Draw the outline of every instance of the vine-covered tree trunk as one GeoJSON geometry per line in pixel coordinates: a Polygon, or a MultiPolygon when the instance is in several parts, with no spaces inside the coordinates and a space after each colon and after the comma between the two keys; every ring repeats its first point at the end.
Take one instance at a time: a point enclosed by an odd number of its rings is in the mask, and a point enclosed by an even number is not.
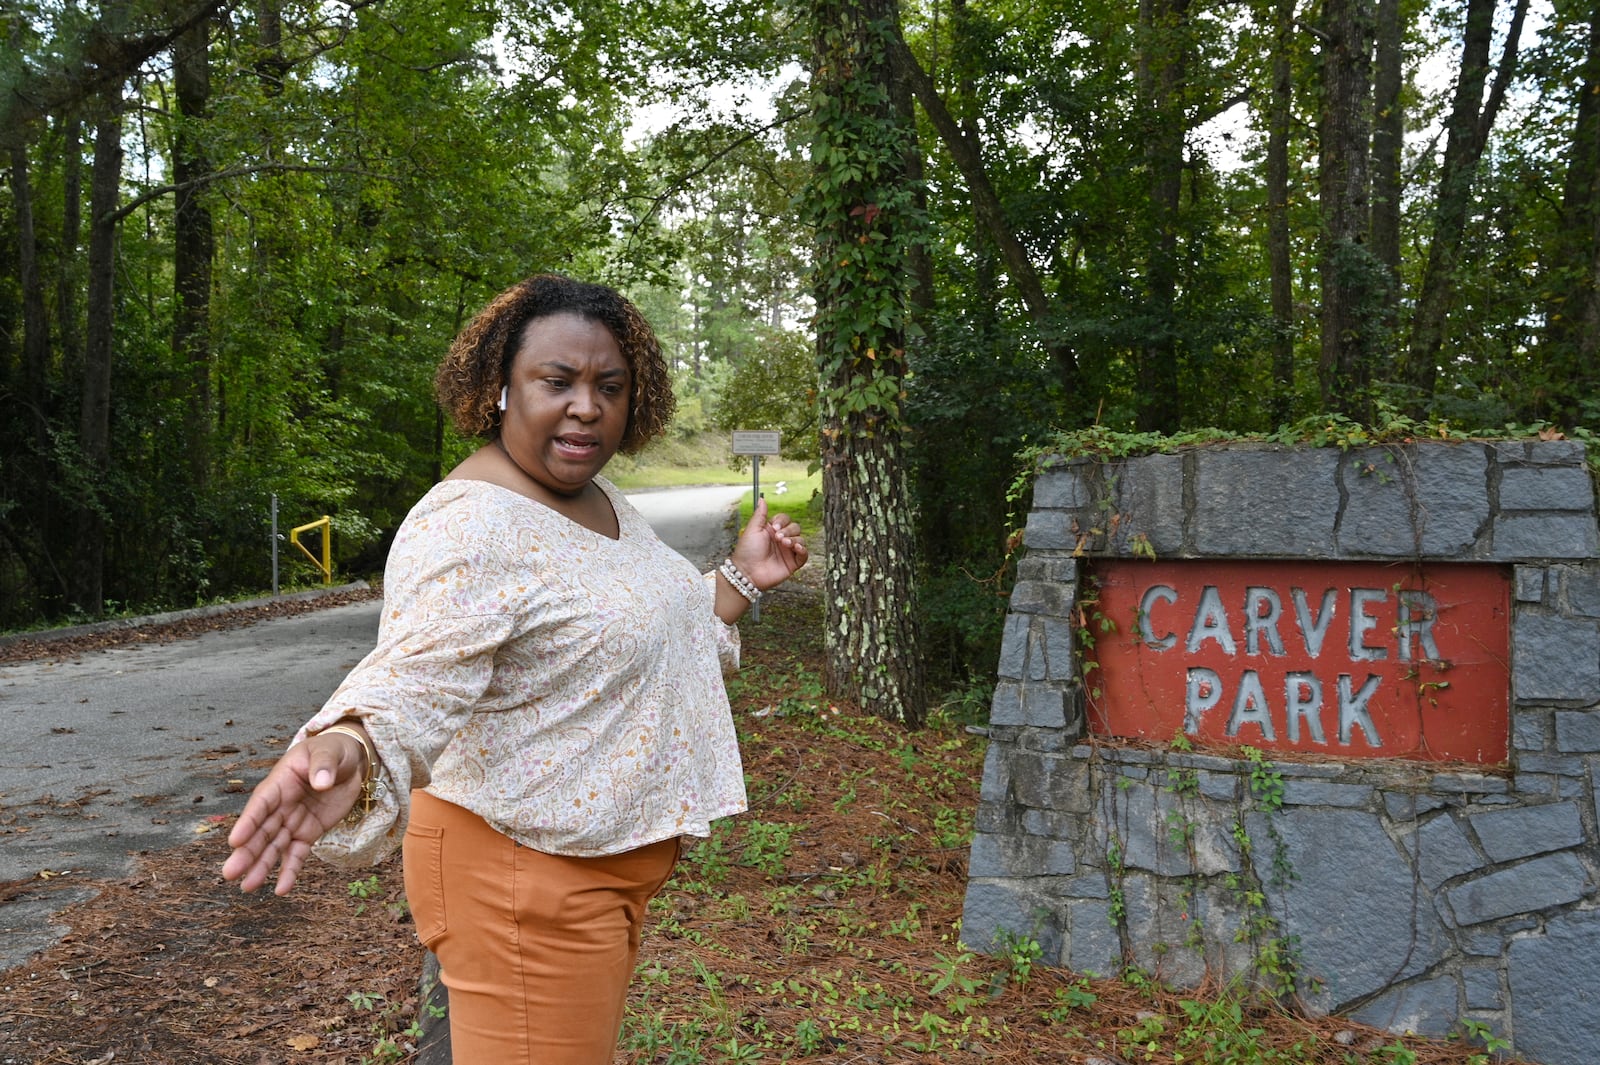
{"type": "Polygon", "coordinates": [[[1493,31],[1495,0],[1468,0],[1461,60],[1447,127],[1447,142],[1434,205],[1434,225],[1406,357],[1405,378],[1414,391],[1419,410],[1425,407],[1434,392],[1448,315],[1454,299],[1457,262],[1472,205],[1473,189],[1480,158],[1514,68],[1528,0],[1517,0],[1493,91],[1485,102],[1484,91],[1489,72],[1489,53],[1493,31]]]}
{"type": "Polygon", "coordinates": [[[1363,420],[1370,419],[1374,330],[1382,284],[1382,268],[1368,248],[1370,178],[1369,155],[1373,15],[1372,0],[1324,0],[1322,34],[1319,197],[1324,222],[1319,264],[1321,295],[1319,374],[1323,407],[1363,420]]]}
{"type": "Polygon", "coordinates": [[[1596,403],[1600,384],[1600,247],[1600,7],[1591,12],[1586,55],[1577,91],[1577,115],[1569,148],[1561,208],[1562,227],[1546,264],[1543,287],[1549,294],[1542,309],[1544,321],[1540,352],[1547,376],[1538,413],[1569,428],[1583,421],[1583,399],[1596,403]]]}
{"type": "Polygon", "coordinates": [[[914,197],[905,176],[911,136],[893,102],[888,44],[894,22],[893,0],[813,0],[815,130],[809,207],[818,237],[815,284],[827,551],[826,574],[825,684],[831,695],[855,701],[871,713],[918,728],[926,716],[926,697],[916,599],[914,519],[905,451],[908,436],[902,412],[908,284],[907,251],[915,223],[914,197]]]}

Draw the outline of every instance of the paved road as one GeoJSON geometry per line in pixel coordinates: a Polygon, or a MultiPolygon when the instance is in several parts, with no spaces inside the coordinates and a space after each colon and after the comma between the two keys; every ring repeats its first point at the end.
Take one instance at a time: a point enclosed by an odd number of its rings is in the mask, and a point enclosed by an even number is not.
{"type": "MultiPolygon", "coordinates": [[[[49,923],[54,912],[87,893],[70,888],[75,882],[126,874],[138,853],[171,846],[225,824],[301,723],[314,712],[374,642],[380,603],[372,602],[323,610],[159,646],[141,646],[90,653],[74,659],[0,665],[0,884],[51,874],[70,887],[43,898],[0,904],[0,971],[53,942],[64,930],[49,923]]],[[[650,492],[632,498],[665,541],[706,569],[732,542],[726,522],[742,489],[728,487],[650,492]]]]}

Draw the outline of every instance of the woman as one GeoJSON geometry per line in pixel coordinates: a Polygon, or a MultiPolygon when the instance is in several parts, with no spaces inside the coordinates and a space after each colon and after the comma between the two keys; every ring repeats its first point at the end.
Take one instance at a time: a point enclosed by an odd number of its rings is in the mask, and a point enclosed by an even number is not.
{"type": "Polygon", "coordinates": [[[438,396],[461,430],[487,441],[417,503],[397,534],[386,568],[384,613],[376,648],[348,677],[252,794],[232,833],[223,875],[254,891],[278,869],[276,891],[288,893],[309,853],[347,865],[378,861],[403,840],[406,890],[420,940],[438,955],[449,995],[452,1050],[457,1062],[599,1065],[611,1061],[647,902],[670,875],[683,836],[707,836],[711,820],[745,810],[743,779],[721,670],[737,666],[737,621],[762,590],[779,585],[808,559],[798,525],[759,502],[727,562],[704,577],[657,539],[640,516],[599,473],[613,454],[635,452],[664,430],[674,406],[667,369],[653,332],[634,306],[611,289],[543,274],[502,292],[457,338],[437,376],[438,396]]]}

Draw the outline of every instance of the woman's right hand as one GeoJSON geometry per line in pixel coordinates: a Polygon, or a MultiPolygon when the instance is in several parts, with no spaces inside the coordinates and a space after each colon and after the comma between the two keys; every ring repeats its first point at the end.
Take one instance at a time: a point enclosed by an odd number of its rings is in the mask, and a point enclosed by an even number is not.
{"type": "Polygon", "coordinates": [[[359,799],[366,772],[366,754],[359,741],[345,734],[321,732],[292,747],[278,761],[253,792],[227,839],[232,850],[221,871],[225,880],[240,880],[242,891],[254,891],[267,881],[276,866],[279,870],[274,893],[281,895],[290,892],[313,844],[345,817],[359,799]]]}

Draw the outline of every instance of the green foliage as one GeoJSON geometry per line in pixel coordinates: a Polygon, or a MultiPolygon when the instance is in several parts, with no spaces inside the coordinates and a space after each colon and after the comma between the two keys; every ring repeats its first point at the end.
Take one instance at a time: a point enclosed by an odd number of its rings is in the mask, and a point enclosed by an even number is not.
{"type": "Polygon", "coordinates": [[[713,398],[714,412],[711,423],[724,433],[739,429],[775,429],[781,432],[782,457],[814,463],[817,459],[818,426],[816,401],[817,373],[815,353],[808,338],[795,332],[773,331],[756,336],[749,349],[731,362],[729,370],[719,377],[713,398]]]}

